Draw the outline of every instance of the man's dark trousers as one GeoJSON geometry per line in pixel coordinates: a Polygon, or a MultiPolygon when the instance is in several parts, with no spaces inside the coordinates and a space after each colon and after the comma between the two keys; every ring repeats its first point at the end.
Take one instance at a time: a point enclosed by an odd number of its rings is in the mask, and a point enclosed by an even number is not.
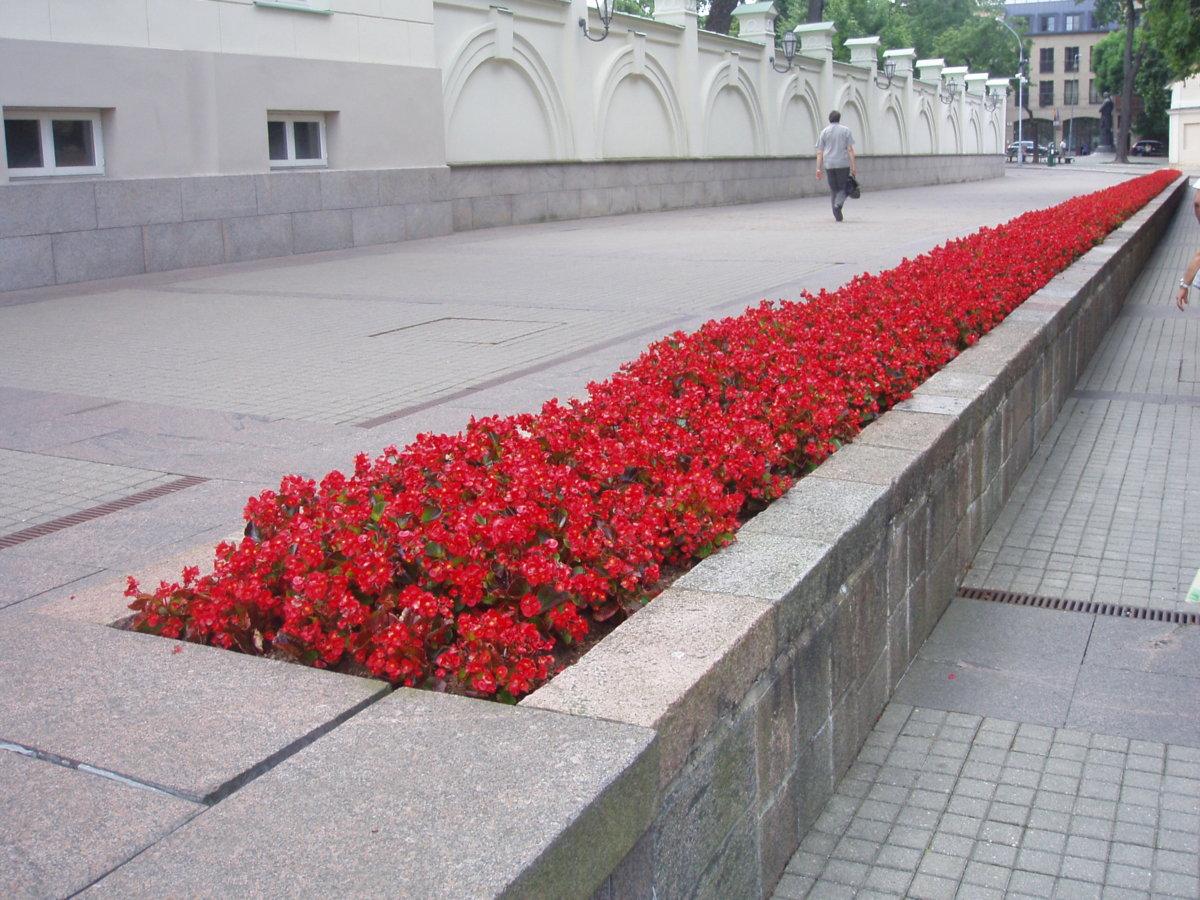
{"type": "Polygon", "coordinates": [[[841,220],[841,209],[848,197],[848,182],[851,169],[847,168],[828,168],[825,173],[831,193],[831,203],[836,219],[841,220]]]}

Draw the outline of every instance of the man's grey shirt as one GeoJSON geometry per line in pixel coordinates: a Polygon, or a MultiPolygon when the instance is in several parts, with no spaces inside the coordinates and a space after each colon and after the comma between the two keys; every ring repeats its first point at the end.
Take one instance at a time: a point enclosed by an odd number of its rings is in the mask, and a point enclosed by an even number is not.
{"type": "Polygon", "coordinates": [[[820,134],[816,145],[816,149],[823,152],[823,164],[825,168],[850,168],[851,162],[848,150],[854,145],[853,137],[849,128],[839,123],[830,123],[820,134]]]}

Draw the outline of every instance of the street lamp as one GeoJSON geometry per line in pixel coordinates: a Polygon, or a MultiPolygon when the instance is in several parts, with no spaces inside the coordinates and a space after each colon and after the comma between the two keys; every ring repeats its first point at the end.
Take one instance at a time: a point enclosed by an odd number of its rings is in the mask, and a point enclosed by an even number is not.
{"type": "Polygon", "coordinates": [[[774,57],[770,57],[770,63],[777,72],[784,73],[788,72],[792,67],[797,48],[797,37],[794,32],[789,31],[782,37],[781,44],[786,62],[786,66],[782,69],[778,67],[774,57]]]}
{"type": "Polygon", "coordinates": [[[1019,59],[1018,71],[1016,77],[1018,81],[1017,112],[1018,135],[1017,150],[1017,157],[1020,165],[1024,165],[1023,126],[1023,87],[1025,83],[1025,61],[1023,41],[1019,34],[1002,18],[997,18],[996,21],[1010,31],[1018,43],[1019,59]]]}
{"type": "Polygon", "coordinates": [[[889,59],[885,61],[882,73],[877,71],[875,77],[874,82],[877,87],[881,89],[889,89],[895,77],[897,65],[895,59],[889,59]],[[886,78],[886,82],[881,82],[880,78],[881,74],[886,78]]]}
{"type": "Polygon", "coordinates": [[[588,27],[588,23],[586,17],[581,17],[578,23],[582,30],[585,37],[590,40],[596,42],[602,41],[609,35],[609,28],[614,12],[613,0],[599,0],[597,7],[597,11],[600,19],[604,27],[603,33],[598,37],[593,36],[588,27]]]}
{"type": "Polygon", "coordinates": [[[945,79],[943,84],[944,90],[939,99],[945,104],[949,105],[955,102],[960,94],[962,85],[955,78],[951,78],[945,79]]]}

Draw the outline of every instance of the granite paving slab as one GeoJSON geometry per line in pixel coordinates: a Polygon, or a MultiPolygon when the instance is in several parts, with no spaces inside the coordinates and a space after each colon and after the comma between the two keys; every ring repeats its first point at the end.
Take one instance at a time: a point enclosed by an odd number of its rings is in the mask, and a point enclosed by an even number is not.
{"type": "Polygon", "coordinates": [[[402,689],[354,718],[203,814],[81,895],[89,900],[178,897],[201,898],[293,897],[385,898],[587,897],[642,834],[653,816],[658,754],[652,730],[538,710],[507,707],[461,697],[402,689]],[[562,829],[567,837],[551,850],[548,843],[562,829]]]}
{"type": "Polygon", "coordinates": [[[101,626],[73,623],[34,614],[6,613],[0,633],[0,739],[46,756],[84,764],[197,801],[215,800],[388,692],[384,683],[101,626]]]}
{"type": "Polygon", "coordinates": [[[1085,665],[1080,670],[1077,686],[1065,724],[1072,728],[1200,747],[1200,698],[1197,694],[1195,677],[1118,669],[1107,666],[1085,665]]]}
{"type": "Polygon", "coordinates": [[[70,897],[173,830],[205,808],[199,804],[0,749],[0,895],[9,900],[47,900],[70,897]]]}

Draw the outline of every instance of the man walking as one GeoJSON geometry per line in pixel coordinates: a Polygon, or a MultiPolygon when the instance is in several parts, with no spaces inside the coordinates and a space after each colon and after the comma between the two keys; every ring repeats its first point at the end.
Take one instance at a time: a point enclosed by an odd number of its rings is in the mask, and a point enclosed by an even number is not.
{"type": "Polygon", "coordinates": [[[820,133],[816,146],[816,179],[821,179],[824,166],[831,195],[833,214],[836,221],[843,221],[842,208],[848,195],[847,184],[849,177],[857,175],[855,153],[853,147],[854,141],[851,131],[845,126],[840,124],[840,112],[835,110],[829,113],[829,125],[820,133]]]}

